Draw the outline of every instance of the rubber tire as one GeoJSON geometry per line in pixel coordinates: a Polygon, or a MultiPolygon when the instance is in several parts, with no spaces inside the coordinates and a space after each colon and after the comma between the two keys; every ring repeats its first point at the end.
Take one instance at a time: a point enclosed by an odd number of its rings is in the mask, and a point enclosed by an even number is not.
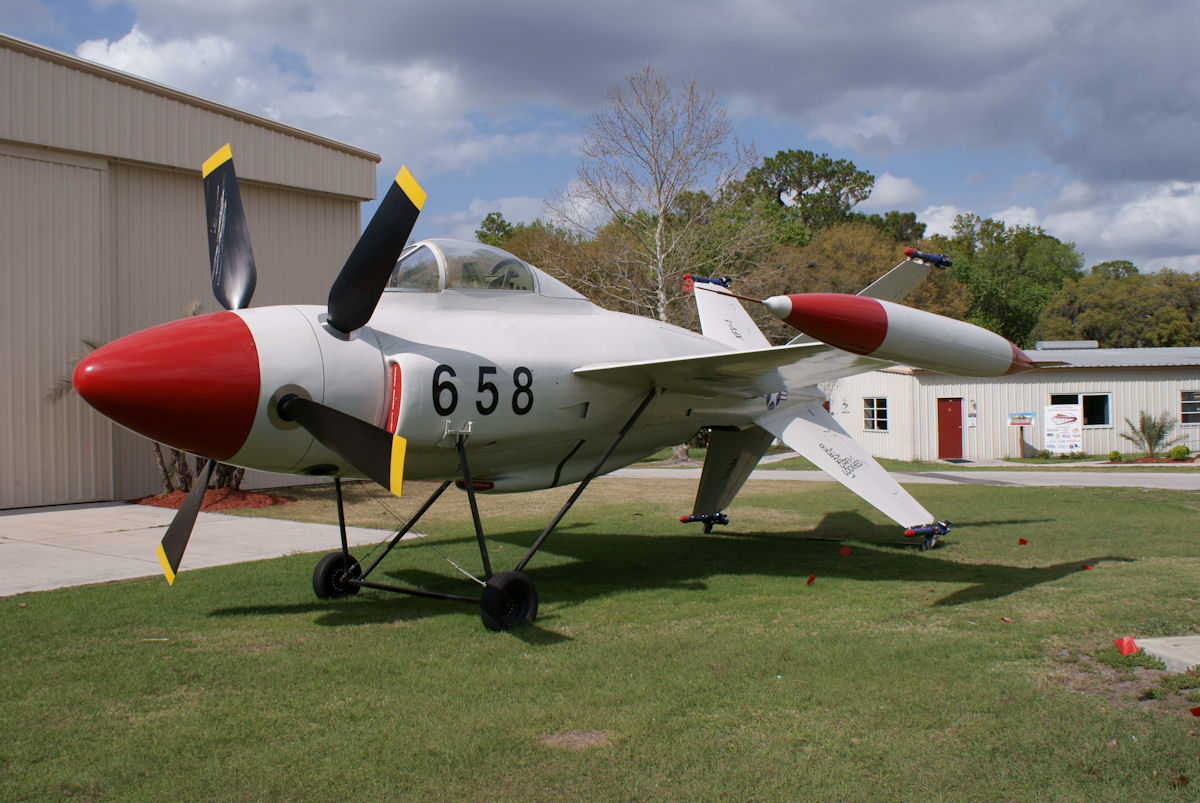
{"type": "Polygon", "coordinates": [[[329,553],[320,559],[313,572],[313,588],[317,597],[321,599],[337,598],[358,594],[360,586],[344,583],[346,577],[355,577],[361,575],[361,568],[358,562],[351,557],[348,566],[342,551],[329,553]]]}
{"type": "Polygon", "coordinates": [[[496,632],[509,629],[536,620],[538,606],[538,595],[536,589],[527,576],[520,572],[510,571],[499,573],[488,580],[484,588],[480,602],[481,619],[486,628],[496,632]]]}

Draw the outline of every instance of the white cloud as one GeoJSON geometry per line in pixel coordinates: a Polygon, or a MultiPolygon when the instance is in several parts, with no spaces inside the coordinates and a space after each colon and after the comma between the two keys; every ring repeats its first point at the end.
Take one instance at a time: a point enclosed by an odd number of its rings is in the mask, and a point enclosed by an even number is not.
{"type": "Polygon", "coordinates": [[[956,215],[963,214],[965,211],[953,205],[933,205],[927,207],[918,214],[918,220],[926,224],[926,235],[928,236],[936,234],[949,237],[953,235],[953,227],[956,215]]]}
{"type": "Polygon", "coordinates": [[[529,197],[507,197],[490,200],[476,198],[471,201],[467,210],[459,210],[430,217],[430,222],[444,231],[448,237],[470,240],[475,239],[475,233],[485,216],[492,212],[500,212],[510,224],[529,223],[543,215],[546,208],[542,199],[529,197]]]}
{"type": "Polygon", "coordinates": [[[380,63],[322,47],[306,47],[304,42],[288,43],[298,49],[283,56],[278,46],[237,40],[215,33],[173,38],[155,37],[136,24],[128,34],[116,40],[89,40],[77,47],[78,56],[345,142],[420,165],[425,176],[448,170],[462,170],[524,155],[571,152],[579,137],[528,118],[525,129],[513,132],[486,130],[494,118],[473,114],[456,71],[422,59],[401,59],[380,63]]]}
{"type": "Polygon", "coordinates": [[[1020,226],[1038,226],[1042,224],[1038,210],[1028,206],[1011,206],[993,213],[987,216],[995,220],[1002,221],[1009,227],[1020,226]]]}
{"type": "Polygon", "coordinates": [[[868,199],[858,204],[857,208],[866,212],[884,212],[894,210],[904,211],[911,210],[925,198],[926,191],[909,178],[895,176],[886,172],[875,180],[871,194],[868,199]]]}

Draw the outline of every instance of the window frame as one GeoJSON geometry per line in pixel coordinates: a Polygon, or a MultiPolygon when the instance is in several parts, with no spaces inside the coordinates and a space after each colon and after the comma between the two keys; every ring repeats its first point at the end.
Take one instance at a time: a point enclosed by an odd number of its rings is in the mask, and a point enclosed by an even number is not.
{"type": "Polygon", "coordinates": [[[1180,390],[1180,413],[1179,420],[1181,426],[1196,426],[1200,425],[1200,389],[1196,390],[1180,390]],[[1185,410],[1185,405],[1193,405],[1193,410],[1185,410]],[[1186,400],[1184,397],[1189,394],[1194,398],[1186,400]],[[1194,416],[1191,420],[1185,419],[1185,416],[1194,416]]]}
{"type": "Polygon", "coordinates": [[[1112,392],[1096,392],[1092,393],[1084,392],[1065,392],[1063,393],[1051,393],[1049,404],[1073,404],[1081,406],[1082,418],[1082,427],[1094,429],[1109,428],[1113,427],[1112,404],[1112,392]],[[1089,423],[1088,408],[1085,398],[1104,398],[1104,410],[1106,421],[1099,423],[1089,423]],[[1075,401],[1063,401],[1063,397],[1071,397],[1075,401]]]}
{"type": "Polygon", "coordinates": [[[863,421],[864,431],[871,432],[889,432],[887,397],[863,397],[863,421]]]}

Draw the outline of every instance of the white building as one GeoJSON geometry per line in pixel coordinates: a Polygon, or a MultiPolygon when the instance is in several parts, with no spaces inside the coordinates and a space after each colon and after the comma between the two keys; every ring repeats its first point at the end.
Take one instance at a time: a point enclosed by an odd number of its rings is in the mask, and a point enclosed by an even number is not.
{"type": "Polygon", "coordinates": [[[162,487],[148,441],[111,423],[75,397],[52,405],[45,394],[86,350],[82,341],[103,342],[183,315],[193,299],[209,311],[219,308],[211,293],[201,163],[226,142],[231,142],[259,271],[254,304],[324,303],[330,285],[360,233],[360,204],[374,196],[377,155],[0,34],[0,379],[0,509],[144,496],[162,487]]]}
{"type": "Polygon", "coordinates": [[[1030,455],[1043,448],[1055,453],[1068,451],[1055,421],[1067,422],[1073,451],[1103,457],[1113,450],[1129,453],[1138,449],[1120,434],[1131,431],[1124,419],[1136,422],[1143,410],[1157,417],[1168,413],[1180,423],[1174,435],[1193,451],[1200,450],[1200,348],[1099,349],[1092,343],[1038,343],[1038,349],[1026,352],[1034,362],[1057,361],[1063,365],[997,378],[959,377],[899,366],[842,379],[825,386],[834,418],[874,456],[905,460],[976,460],[1030,455]],[[1074,405],[1075,411],[1060,407],[1047,413],[1050,405],[1074,405]]]}

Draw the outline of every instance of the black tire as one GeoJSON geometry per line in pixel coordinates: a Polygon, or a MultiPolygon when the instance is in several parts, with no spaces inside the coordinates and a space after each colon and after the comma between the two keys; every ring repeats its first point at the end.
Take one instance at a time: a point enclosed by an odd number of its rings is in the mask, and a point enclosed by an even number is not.
{"type": "Polygon", "coordinates": [[[538,605],[538,596],[534,586],[527,576],[520,572],[511,571],[500,573],[489,579],[485,585],[480,604],[481,618],[485,627],[493,631],[505,630],[536,620],[538,605]]]}
{"type": "Polygon", "coordinates": [[[351,557],[348,564],[342,552],[338,551],[327,554],[317,563],[313,576],[313,589],[318,598],[325,599],[342,597],[357,594],[361,587],[346,582],[347,578],[361,576],[361,568],[358,562],[351,557]]]}

